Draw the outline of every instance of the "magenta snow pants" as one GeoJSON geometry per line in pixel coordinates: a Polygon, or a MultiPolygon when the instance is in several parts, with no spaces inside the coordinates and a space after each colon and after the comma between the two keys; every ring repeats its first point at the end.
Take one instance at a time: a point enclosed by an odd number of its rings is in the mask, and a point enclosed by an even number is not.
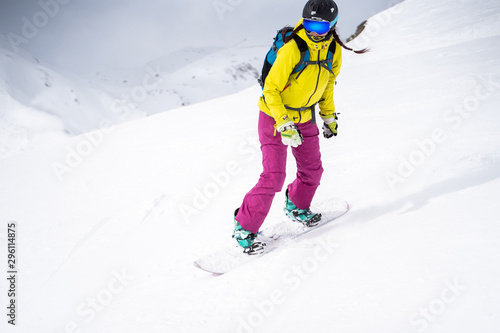
{"type": "MultiPolygon", "coordinates": [[[[257,184],[247,193],[235,219],[245,229],[257,234],[270,209],[275,194],[281,191],[285,182],[286,172],[287,146],[282,143],[280,134],[274,131],[275,120],[261,111],[259,118],[258,132],[261,145],[263,164],[263,171],[257,184]]],[[[300,209],[308,209],[319,184],[323,171],[319,146],[319,131],[317,125],[310,122],[297,124],[304,139],[303,143],[296,148],[292,148],[292,152],[295,158],[297,166],[297,173],[295,181],[288,186],[288,192],[290,200],[300,209]]]]}

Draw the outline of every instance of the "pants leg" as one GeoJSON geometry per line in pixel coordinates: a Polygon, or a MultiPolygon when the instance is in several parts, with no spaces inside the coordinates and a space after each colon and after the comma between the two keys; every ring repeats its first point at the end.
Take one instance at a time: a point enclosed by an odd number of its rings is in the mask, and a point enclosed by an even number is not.
{"type": "Polygon", "coordinates": [[[310,207],[312,200],[317,189],[320,184],[321,177],[323,172],[319,143],[319,131],[317,125],[309,122],[302,124],[297,124],[304,138],[304,142],[296,148],[292,148],[292,152],[296,160],[297,168],[297,176],[294,182],[288,186],[288,192],[290,200],[300,209],[306,209],[310,207]]]}
{"type": "Polygon", "coordinates": [[[279,134],[274,135],[275,130],[274,128],[275,120],[271,117],[260,111],[258,131],[261,145],[263,163],[263,170],[258,182],[246,195],[236,217],[236,219],[244,229],[257,233],[269,212],[273,200],[276,193],[281,191],[283,187],[286,175],[286,166],[287,146],[283,145],[279,134]]]}

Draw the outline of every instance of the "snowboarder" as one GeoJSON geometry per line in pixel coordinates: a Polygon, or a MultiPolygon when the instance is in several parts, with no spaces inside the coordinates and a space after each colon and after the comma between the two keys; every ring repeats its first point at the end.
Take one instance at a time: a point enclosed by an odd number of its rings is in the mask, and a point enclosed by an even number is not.
{"type": "MultiPolygon", "coordinates": [[[[334,0],[309,0],[304,6],[302,18],[295,27],[292,34],[280,49],[274,62],[263,82],[263,93],[258,102],[260,110],[258,130],[263,158],[263,171],[257,184],[245,196],[242,204],[234,213],[234,229],[233,236],[247,254],[257,254],[263,252],[265,244],[255,238],[269,211],[275,194],[281,191],[285,181],[287,147],[290,146],[297,165],[297,178],[287,187],[284,209],[286,216],[311,228],[320,222],[321,214],[310,211],[310,206],[323,172],[319,143],[319,130],[314,118],[314,107],[318,104],[323,122],[323,134],[327,139],[337,135],[337,120],[333,97],[334,85],[341,68],[341,47],[353,51],[342,43],[335,29],[338,18],[338,8],[334,0]],[[308,55],[303,60],[296,39],[298,37],[307,43],[308,55]],[[298,63],[305,60],[307,64],[301,71],[294,72],[298,63]],[[333,54],[328,58],[331,43],[336,43],[333,54]]],[[[355,53],[363,53],[367,50],[362,50],[355,53]]]]}

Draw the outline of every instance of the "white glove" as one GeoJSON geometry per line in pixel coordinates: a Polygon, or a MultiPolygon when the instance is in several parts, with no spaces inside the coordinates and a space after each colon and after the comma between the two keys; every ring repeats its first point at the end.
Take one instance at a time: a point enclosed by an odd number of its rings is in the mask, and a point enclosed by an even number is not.
{"type": "Polygon", "coordinates": [[[297,147],[303,143],[303,138],[300,131],[297,127],[292,121],[288,121],[283,124],[280,124],[280,125],[277,129],[278,132],[280,132],[282,141],[283,144],[288,146],[297,147]]]}

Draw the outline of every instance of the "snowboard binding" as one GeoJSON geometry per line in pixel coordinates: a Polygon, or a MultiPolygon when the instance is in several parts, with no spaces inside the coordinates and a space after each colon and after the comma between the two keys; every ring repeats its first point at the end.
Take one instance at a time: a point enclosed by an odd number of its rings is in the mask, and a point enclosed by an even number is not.
{"type": "Polygon", "coordinates": [[[249,246],[250,247],[244,248],[243,253],[247,254],[248,255],[258,255],[263,253],[265,248],[265,243],[258,241],[257,241],[253,243],[249,246]]]}
{"type": "MultiPolygon", "coordinates": [[[[235,218],[234,221],[235,225],[232,237],[237,241],[239,246],[243,247],[243,253],[250,255],[256,255],[260,254],[264,252],[265,243],[256,240],[257,234],[251,232],[243,228],[235,218]]],[[[236,218],[239,208],[235,211],[234,215],[236,218]]]]}
{"type": "Polygon", "coordinates": [[[284,211],[287,217],[289,217],[292,221],[300,223],[307,227],[314,227],[318,225],[321,220],[322,216],[321,214],[311,212],[310,208],[304,209],[299,209],[290,199],[288,195],[288,189],[286,192],[286,198],[284,207],[284,211]]]}

